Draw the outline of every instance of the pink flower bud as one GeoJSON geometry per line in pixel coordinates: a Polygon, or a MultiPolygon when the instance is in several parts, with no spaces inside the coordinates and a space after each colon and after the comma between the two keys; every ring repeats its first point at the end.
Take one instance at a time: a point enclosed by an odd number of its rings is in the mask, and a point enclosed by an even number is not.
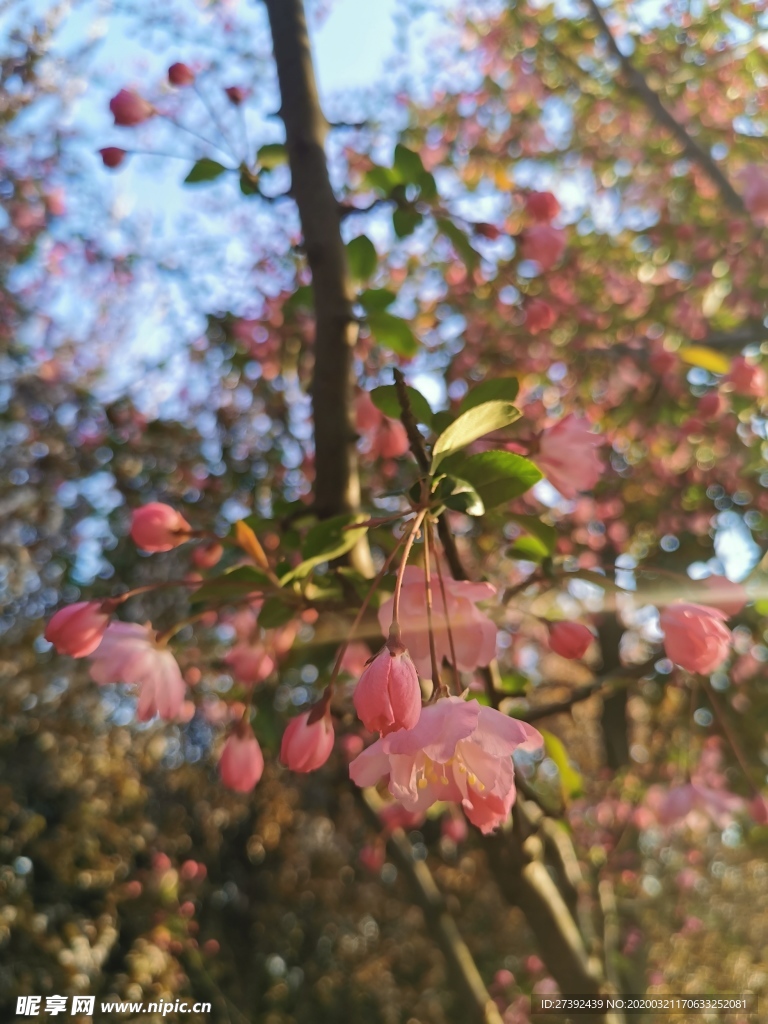
{"type": "Polygon", "coordinates": [[[274,658],[269,655],[261,644],[238,643],[225,657],[224,661],[230,668],[236,680],[246,685],[254,685],[263,681],[271,674],[275,667],[274,658]]]}
{"type": "Polygon", "coordinates": [[[217,565],[223,555],[223,546],[217,542],[212,542],[195,548],[192,554],[192,561],[199,569],[209,569],[217,565]]]}
{"type": "Polygon", "coordinates": [[[557,216],[560,211],[560,205],[556,197],[550,192],[531,192],[525,198],[525,207],[527,212],[535,221],[540,222],[547,223],[557,216]]]}
{"type": "Polygon", "coordinates": [[[549,304],[542,300],[534,298],[528,301],[525,306],[525,324],[529,332],[534,335],[551,328],[555,323],[557,319],[556,313],[549,304]]]}
{"type": "Polygon", "coordinates": [[[728,411],[729,406],[726,398],[717,391],[710,391],[701,397],[697,407],[697,411],[700,416],[705,419],[716,419],[728,411]]]}
{"type": "Polygon", "coordinates": [[[690,672],[709,674],[719,667],[727,658],[732,640],[731,633],[724,624],[726,616],[719,610],[684,602],[674,602],[665,608],[660,614],[660,625],[664,635],[664,645],[667,656],[675,663],[690,672]]]}
{"type": "Polygon", "coordinates": [[[768,392],[768,380],[762,367],[752,364],[744,356],[740,355],[733,359],[729,373],[725,379],[733,385],[735,391],[739,394],[750,397],[765,397],[768,392]]]}
{"type": "Polygon", "coordinates": [[[534,261],[539,264],[541,270],[546,271],[552,268],[562,257],[566,244],[565,233],[560,229],[555,228],[548,224],[536,224],[524,231],[521,244],[521,255],[523,259],[534,261]]]}
{"type": "Polygon", "coordinates": [[[458,844],[466,840],[468,833],[468,825],[464,816],[459,813],[457,814],[449,814],[441,819],[441,832],[443,836],[458,844]]]}
{"type": "Polygon", "coordinates": [[[362,866],[374,874],[378,874],[381,870],[385,861],[384,851],[380,846],[366,845],[359,852],[359,860],[362,866]]]}
{"type": "Polygon", "coordinates": [[[379,455],[383,458],[397,458],[405,454],[409,449],[409,442],[405,428],[400,421],[384,418],[378,432],[375,443],[379,455]]]}
{"type": "Polygon", "coordinates": [[[137,126],[147,120],[154,115],[155,110],[151,103],[132,90],[122,89],[110,100],[109,107],[113,115],[115,125],[129,127],[137,126]]]}
{"type": "Polygon", "coordinates": [[[76,658],[87,656],[94,652],[101,642],[110,618],[109,614],[103,611],[101,601],[78,602],[61,609],[50,619],[44,634],[46,640],[54,645],[59,654],[66,654],[76,658]]]}
{"type": "Polygon", "coordinates": [[[604,467],[595,450],[603,443],[601,436],[591,432],[587,420],[570,414],[541,433],[539,453],[534,456],[534,460],[553,486],[567,499],[575,498],[578,492],[592,490],[604,471],[604,467]]]}
{"type": "Polygon", "coordinates": [[[133,511],[130,534],[137,546],[148,552],[165,552],[185,542],[191,531],[190,525],[181,514],[167,504],[154,502],[141,507],[133,511]]]}
{"type": "Polygon", "coordinates": [[[98,151],[101,156],[104,166],[111,169],[116,168],[121,165],[127,155],[126,151],[118,147],[105,147],[98,151]]]}
{"type": "Polygon", "coordinates": [[[368,730],[385,734],[398,729],[411,729],[417,724],[421,711],[421,692],[416,670],[406,648],[399,642],[390,640],[371,661],[363,672],[354,691],[353,702],[358,716],[368,730]]]}
{"type": "Polygon", "coordinates": [[[588,649],[594,638],[592,633],[586,625],[576,622],[563,621],[550,624],[550,646],[553,651],[562,657],[573,660],[582,658],[588,649]]]}
{"type": "Polygon", "coordinates": [[[248,97],[250,91],[243,87],[237,86],[231,86],[224,89],[225,93],[232,104],[239,107],[248,97]]]}
{"type": "Polygon", "coordinates": [[[220,778],[226,787],[238,792],[251,792],[263,775],[264,761],[260,746],[253,733],[250,724],[242,721],[229,736],[224,746],[219,763],[220,778]]]}
{"type": "Polygon", "coordinates": [[[280,759],[283,764],[292,771],[304,773],[313,771],[321,767],[328,759],[334,746],[334,728],[327,705],[325,711],[316,721],[310,722],[312,712],[306,712],[291,720],[286,727],[281,744],[280,759]]]}
{"type": "Polygon", "coordinates": [[[181,62],[177,62],[170,66],[168,70],[168,78],[171,85],[178,87],[183,87],[192,85],[195,80],[195,74],[189,66],[181,62]]]}

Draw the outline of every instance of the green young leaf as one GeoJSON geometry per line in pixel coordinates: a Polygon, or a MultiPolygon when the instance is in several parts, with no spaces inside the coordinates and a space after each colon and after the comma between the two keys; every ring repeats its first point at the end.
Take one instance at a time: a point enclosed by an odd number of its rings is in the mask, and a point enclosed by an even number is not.
{"type": "Polygon", "coordinates": [[[365,526],[347,529],[350,525],[365,519],[360,515],[341,515],[317,522],[308,532],[302,546],[303,562],[281,577],[281,583],[285,585],[292,581],[306,577],[316,566],[339,557],[351,550],[367,530],[365,526]]]}
{"type": "Polygon", "coordinates": [[[483,381],[466,394],[460,404],[460,414],[488,401],[500,400],[510,402],[514,402],[519,390],[519,384],[516,378],[507,376],[502,376],[483,381]]]}
{"type": "Polygon", "coordinates": [[[407,322],[385,311],[376,311],[369,314],[368,321],[372,333],[378,343],[399,355],[408,356],[414,356],[418,349],[418,342],[407,322]]]}
{"type": "Polygon", "coordinates": [[[257,153],[257,162],[265,169],[270,170],[275,168],[288,162],[288,154],[285,145],[281,143],[270,143],[260,147],[257,153]]]}
{"type": "Polygon", "coordinates": [[[253,195],[258,193],[258,179],[248,171],[241,171],[239,179],[240,190],[243,195],[248,196],[253,195]]]}
{"type": "Polygon", "coordinates": [[[413,184],[419,184],[419,180],[426,172],[420,155],[402,144],[397,144],[395,148],[394,157],[394,169],[398,172],[401,181],[413,184]]]}
{"type": "Polygon", "coordinates": [[[190,604],[222,604],[229,601],[236,602],[249,594],[262,591],[265,586],[272,587],[273,585],[261,570],[252,566],[240,566],[229,570],[221,575],[207,580],[196,590],[190,596],[190,604]]]}
{"type": "Polygon", "coordinates": [[[431,470],[433,474],[443,460],[484,435],[507,426],[519,418],[520,412],[508,402],[500,401],[491,401],[475,407],[457,417],[437,439],[433,447],[431,470]]]}
{"type": "Polygon", "coordinates": [[[543,522],[537,516],[522,515],[510,513],[507,518],[515,523],[537,542],[542,551],[542,557],[550,557],[554,551],[557,539],[557,532],[554,527],[543,522]]]}
{"type": "Polygon", "coordinates": [[[267,629],[277,628],[285,624],[295,617],[297,610],[276,597],[272,597],[265,600],[259,612],[258,620],[260,628],[267,629]]]}
{"type": "Polygon", "coordinates": [[[360,235],[349,242],[346,247],[350,275],[354,281],[365,282],[375,273],[378,259],[375,247],[370,239],[365,235],[360,235]]]}
{"type": "Polygon", "coordinates": [[[557,766],[559,774],[563,799],[566,804],[583,793],[583,780],[581,775],[572,765],[565,747],[560,739],[551,733],[542,729],[541,733],[544,738],[545,748],[547,755],[557,766]]]}
{"type": "Polygon", "coordinates": [[[521,456],[505,451],[490,451],[468,456],[455,455],[443,464],[443,470],[470,484],[479,495],[486,508],[491,508],[505,504],[529,490],[538,480],[542,479],[542,474],[533,463],[521,456]]]}
{"type": "Polygon", "coordinates": [[[399,207],[393,211],[393,228],[398,238],[403,238],[412,234],[423,221],[423,215],[417,211],[406,207],[399,207]]]}
{"type": "MultiPolygon", "coordinates": [[[[393,419],[400,419],[401,411],[396,385],[383,385],[372,390],[370,396],[375,406],[387,416],[393,419]]],[[[427,401],[422,394],[412,387],[406,386],[411,410],[417,422],[430,426],[433,414],[427,401]]]]}
{"type": "Polygon", "coordinates": [[[184,183],[201,183],[214,180],[227,171],[227,168],[218,162],[209,158],[205,157],[198,160],[193,166],[184,180],[184,183]]]}
{"type": "Polygon", "coordinates": [[[458,481],[452,493],[443,499],[443,504],[450,509],[472,516],[482,516],[485,511],[485,507],[479,494],[472,486],[462,481],[458,481]]]}
{"type": "Polygon", "coordinates": [[[479,255],[471,245],[465,232],[447,218],[437,218],[437,225],[442,234],[448,238],[460,259],[464,262],[468,269],[474,269],[479,260],[479,255]]]}
{"type": "Polygon", "coordinates": [[[433,432],[438,436],[444,432],[455,420],[455,416],[448,410],[441,410],[433,415],[432,426],[433,432]]]}
{"type": "Polygon", "coordinates": [[[364,176],[364,184],[368,187],[373,188],[388,197],[394,188],[402,183],[402,179],[397,171],[377,165],[369,169],[364,176]]]}
{"type": "Polygon", "coordinates": [[[389,306],[396,301],[397,297],[395,293],[387,289],[381,288],[363,290],[358,297],[358,301],[368,313],[385,310],[389,306]]]}

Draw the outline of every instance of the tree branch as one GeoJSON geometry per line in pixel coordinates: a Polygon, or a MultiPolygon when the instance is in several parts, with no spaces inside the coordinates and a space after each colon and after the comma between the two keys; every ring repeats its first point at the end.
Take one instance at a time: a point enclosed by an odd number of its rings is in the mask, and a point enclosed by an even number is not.
{"type": "Polygon", "coordinates": [[[735,212],[742,214],[748,213],[742,198],[735,190],[710,154],[693,139],[684,126],[680,124],[666,108],[657,94],[651,89],[642,73],[635,67],[629,57],[623,54],[606,21],[600,8],[594,0],[585,0],[593,19],[597,24],[608,47],[620,63],[630,87],[642,101],[656,121],[668,130],[680,144],[686,156],[700,167],[718,189],[725,203],[735,212]]]}

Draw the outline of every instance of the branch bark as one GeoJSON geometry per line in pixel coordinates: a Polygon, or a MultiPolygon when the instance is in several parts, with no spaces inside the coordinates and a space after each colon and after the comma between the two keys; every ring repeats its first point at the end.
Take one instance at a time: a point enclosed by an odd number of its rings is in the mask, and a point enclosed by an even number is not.
{"type": "MultiPolygon", "coordinates": [[[[354,383],[352,357],[359,330],[352,309],[353,292],[349,277],[345,248],[340,231],[340,210],[330,182],[325,150],[328,126],[320,106],[302,0],[265,0],[271,31],[281,97],[280,115],[284,123],[292,182],[291,193],[298,207],[307,259],[312,276],[316,322],[312,395],[315,449],[314,509],[321,518],[359,509],[360,490],[355,447],[356,436],[352,420],[351,397],[354,383]]],[[[371,574],[371,560],[366,547],[357,551],[358,568],[371,574]]]]}

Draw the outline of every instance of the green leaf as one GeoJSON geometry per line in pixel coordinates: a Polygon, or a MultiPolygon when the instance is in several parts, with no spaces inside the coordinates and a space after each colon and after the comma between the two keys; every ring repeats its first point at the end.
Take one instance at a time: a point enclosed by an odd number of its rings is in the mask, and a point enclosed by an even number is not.
{"type": "Polygon", "coordinates": [[[433,447],[431,472],[434,472],[445,458],[481,437],[496,430],[502,429],[519,418],[520,412],[508,402],[500,401],[491,401],[475,407],[459,415],[437,439],[433,447]]]}
{"type": "Polygon", "coordinates": [[[469,484],[458,481],[452,493],[443,499],[443,504],[450,509],[472,516],[482,516],[486,510],[479,493],[469,484]]]}
{"type": "Polygon", "coordinates": [[[376,250],[371,240],[365,235],[360,235],[349,242],[346,247],[350,275],[354,281],[363,282],[369,279],[375,272],[378,260],[376,250]]]}
{"type": "Polygon", "coordinates": [[[364,526],[350,529],[345,528],[364,519],[364,517],[360,515],[342,515],[320,521],[310,528],[302,546],[303,561],[280,579],[283,586],[294,580],[306,577],[314,567],[337,558],[351,550],[368,529],[364,526]]]}
{"type": "Polygon", "coordinates": [[[258,182],[254,175],[248,171],[241,171],[239,181],[241,193],[246,196],[252,195],[258,193],[258,182]]]}
{"type": "Polygon", "coordinates": [[[516,539],[509,552],[527,560],[539,562],[553,555],[557,539],[557,532],[554,527],[543,522],[535,516],[508,514],[507,518],[515,523],[525,531],[526,536],[516,539]]]}
{"type": "Polygon", "coordinates": [[[284,305],[284,309],[292,311],[298,308],[305,308],[311,310],[314,304],[314,297],[312,285],[303,285],[298,287],[294,293],[287,299],[284,305]]]}
{"type": "Polygon", "coordinates": [[[288,162],[288,154],[285,145],[281,143],[270,143],[260,147],[257,153],[257,162],[265,169],[270,170],[275,168],[288,162]]]}
{"type": "Polygon", "coordinates": [[[501,691],[507,694],[516,696],[525,695],[529,689],[530,683],[529,679],[523,674],[516,672],[510,672],[501,676],[500,683],[500,687],[501,691]]]}
{"type": "MultiPolygon", "coordinates": [[[[370,396],[375,406],[387,416],[393,419],[400,419],[401,411],[396,385],[383,385],[372,390],[370,396]]],[[[431,408],[423,395],[411,386],[406,386],[411,409],[417,422],[430,425],[433,416],[431,408]]]]}
{"type": "Polygon", "coordinates": [[[381,288],[363,290],[358,297],[359,302],[368,313],[384,310],[395,301],[397,297],[395,293],[387,289],[381,288]]]}
{"type": "Polygon", "coordinates": [[[207,580],[195,591],[190,596],[190,604],[220,604],[229,601],[237,601],[251,593],[262,591],[265,586],[269,587],[273,586],[265,574],[257,568],[252,566],[240,566],[229,570],[221,575],[207,580]]]}
{"type": "Polygon", "coordinates": [[[460,259],[464,262],[468,269],[474,269],[479,260],[479,255],[471,245],[465,232],[447,218],[437,218],[438,229],[448,238],[460,259]]]}
{"type": "MultiPolygon", "coordinates": [[[[521,456],[505,451],[489,451],[465,457],[456,455],[443,464],[443,470],[470,484],[479,495],[486,508],[491,508],[505,504],[524,493],[542,478],[542,473],[533,463],[521,456]]],[[[477,406],[478,410],[484,406],[477,406]]]]}
{"type": "Polygon", "coordinates": [[[393,228],[398,238],[403,238],[412,234],[423,221],[423,215],[417,211],[407,207],[398,207],[393,213],[393,228]]]}
{"type": "Polygon", "coordinates": [[[297,610],[276,597],[265,600],[259,612],[258,619],[259,626],[264,629],[268,629],[277,628],[292,620],[297,615],[297,610]]]}
{"type": "Polygon", "coordinates": [[[572,766],[565,747],[559,738],[542,728],[541,733],[544,738],[545,749],[548,756],[558,767],[563,798],[566,803],[583,793],[583,780],[581,774],[572,766]]]}
{"type": "Polygon", "coordinates": [[[376,311],[368,315],[368,323],[372,333],[379,344],[400,355],[407,356],[414,356],[418,349],[418,342],[407,322],[385,311],[376,311]]]}
{"type": "Polygon", "coordinates": [[[364,182],[366,186],[377,190],[387,196],[389,196],[393,189],[402,183],[400,176],[395,170],[379,166],[374,166],[367,171],[364,176],[364,182]]]}
{"type": "Polygon", "coordinates": [[[448,410],[441,410],[434,414],[432,422],[432,426],[433,432],[437,435],[441,434],[455,421],[455,416],[448,410]]]}
{"type": "Polygon", "coordinates": [[[513,403],[519,391],[519,383],[515,377],[501,376],[484,381],[473,388],[465,395],[460,405],[460,413],[464,412],[488,401],[501,400],[513,403]]]}
{"type": "Polygon", "coordinates": [[[184,180],[184,183],[199,183],[211,181],[217,178],[228,170],[225,166],[214,160],[205,157],[198,160],[193,166],[184,180]]]}
{"type": "Polygon", "coordinates": [[[394,169],[398,172],[401,181],[414,184],[418,184],[420,179],[426,172],[420,155],[414,151],[401,144],[397,144],[395,148],[394,157],[394,169]]]}

